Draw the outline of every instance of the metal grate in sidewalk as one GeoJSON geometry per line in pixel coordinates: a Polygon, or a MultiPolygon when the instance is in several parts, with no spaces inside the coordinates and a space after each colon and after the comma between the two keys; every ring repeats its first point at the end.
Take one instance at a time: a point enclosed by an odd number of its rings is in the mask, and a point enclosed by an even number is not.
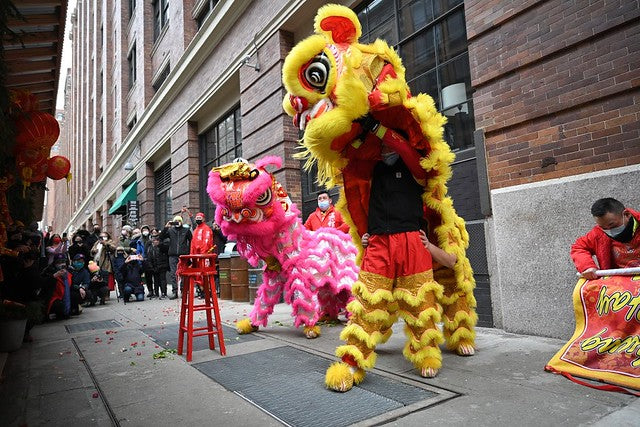
{"type": "Polygon", "coordinates": [[[422,401],[442,400],[438,393],[392,378],[369,372],[364,382],[347,393],[339,393],[328,390],[324,387],[324,374],[331,361],[323,357],[289,346],[276,348],[191,365],[228,389],[242,396],[247,400],[286,424],[299,427],[310,426],[342,426],[360,422],[396,411],[402,412],[399,417],[412,411],[406,407],[412,405],[416,406],[414,410],[423,409],[426,405],[414,405],[422,401]]]}
{"type": "MultiPolygon", "coordinates": [[[[150,337],[155,343],[164,348],[177,348],[179,323],[157,326],[142,329],[141,331],[150,337]]],[[[251,334],[241,335],[237,333],[236,329],[223,324],[223,331],[225,346],[248,341],[258,340],[264,338],[251,334]]],[[[196,337],[193,341],[193,351],[196,351],[209,349],[208,339],[205,337],[196,337]]],[[[206,326],[206,322],[202,321],[194,323],[194,326],[199,327],[206,326]]],[[[216,344],[217,346],[217,337],[216,344]]]]}

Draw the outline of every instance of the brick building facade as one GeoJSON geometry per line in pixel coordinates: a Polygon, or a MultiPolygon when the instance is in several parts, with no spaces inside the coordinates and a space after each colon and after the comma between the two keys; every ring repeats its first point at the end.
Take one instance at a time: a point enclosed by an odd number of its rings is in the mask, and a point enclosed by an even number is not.
{"type": "MultiPolygon", "coordinates": [[[[637,2],[578,1],[434,0],[408,1],[343,1],[365,21],[366,37],[383,37],[397,48],[411,74],[411,91],[427,91],[450,120],[447,136],[457,155],[449,190],[472,235],[470,258],[476,274],[481,324],[517,332],[562,337],[569,336],[573,319],[570,297],[575,278],[567,251],[571,242],[591,226],[589,207],[594,198],[612,195],[632,206],[640,207],[640,196],[627,190],[640,185],[639,94],[640,7],[637,2]],[[434,64],[416,62],[436,57],[434,64]],[[424,40],[435,44],[432,52],[424,40]]],[[[79,0],[73,25],[74,63],[65,126],[70,126],[69,149],[74,167],[68,214],[62,215],[66,230],[97,223],[114,233],[127,218],[126,205],[116,206],[122,192],[134,183],[140,214],[138,224],[162,225],[184,205],[211,214],[213,209],[204,192],[209,168],[239,155],[252,161],[265,155],[280,155],[285,163],[275,174],[296,202],[307,209],[314,197],[312,180],[301,171],[300,162],[292,158],[299,132],[282,110],[281,66],[290,48],[312,32],[313,17],[322,0],[219,0],[96,2],[79,0]]],[[[64,203],[65,190],[57,188],[54,206],[64,203]]]]}

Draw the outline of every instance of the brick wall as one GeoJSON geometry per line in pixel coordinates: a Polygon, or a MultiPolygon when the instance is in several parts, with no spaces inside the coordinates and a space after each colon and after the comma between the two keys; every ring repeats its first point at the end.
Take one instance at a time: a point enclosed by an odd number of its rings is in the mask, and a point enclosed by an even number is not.
{"type": "MultiPolygon", "coordinates": [[[[283,168],[275,172],[276,178],[288,192],[293,202],[301,205],[301,179],[299,161],[292,159],[297,139],[297,131],[294,127],[291,118],[285,114],[282,108],[282,100],[285,94],[281,79],[282,64],[287,53],[293,45],[293,36],[290,32],[278,31],[259,50],[260,72],[246,65],[240,69],[240,81],[243,149],[243,157],[253,160],[269,155],[275,155],[283,158],[283,168]]],[[[256,59],[255,54],[249,63],[255,63],[256,59]]]]}
{"type": "Polygon", "coordinates": [[[638,1],[596,1],[586,7],[582,1],[468,1],[465,5],[477,129],[484,129],[490,185],[492,189],[640,163],[640,5],[638,1]]]}

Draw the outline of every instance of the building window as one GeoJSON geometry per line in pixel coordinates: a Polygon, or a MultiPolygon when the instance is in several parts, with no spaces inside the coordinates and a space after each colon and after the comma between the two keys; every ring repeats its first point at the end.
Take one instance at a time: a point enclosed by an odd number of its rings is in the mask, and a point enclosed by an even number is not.
{"type": "Polygon", "coordinates": [[[170,220],[172,216],[171,176],[171,162],[169,161],[159,168],[154,174],[155,188],[155,222],[159,227],[163,227],[166,222],[170,220]]]}
{"type": "Polygon", "coordinates": [[[201,173],[200,192],[201,196],[200,205],[207,218],[213,218],[214,208],[210,200],[207,196],[206,189],[209,171],[214,167],[233,161],[234,159],[242,156],[241,123],[241,117],[239,105],[228,114],[206,131],[199,136],[200,144],[201,173]]]}
{"type": "Polygon", "coordinates": [[[134,115],[131,119],[127,124],[128,130],[131,131],[135,126],[137,122],[137,115],[134,114],[134,115]]]}
{"type": "Polygon", "coordinates": [[[199,10],[195,18],[198,28],[201,28],[204,22],[214,8],[218,2],[218,0],[206,0],[203,5],[199,10]]]}
{"type": "Polygon", "coordinates": [[[131,89],[135,83],[136,79],[136,44],[134,43],[128,54],[127,58],[128,62],[129,70],[129,89],[131,89]]]}
{"type": "Polygon", "coordinates": [[[129,0],[129,18],[130,20],[133,16],[135,11],[136,5],[136,0],[129,0]]]}
{"type": "Polygon", "coordinates": [[[168,23],[168,0],[154,0],[152,4],[153,8],[154,18],[154,42],[157,40],[161,32],[168,23]]]}
{"type": "Polygon", "coordinates": [[[153,82],[152,85],[153,89],[157,92],[164,82],[168,76],[170,72],[170,65],[168,62],[166,65],[153,82]]]}
{"type": "Polygon", "coordinates": [[[401,1],[396,9],[394,0],[375,0],[366,2],[356,10],[362,26],[363,35],[360,40],[363,44],[372,42],[377,38],[383,39],[395,48],[402,58],[406,71],[406,78],[412,93],[426,93],[433,97],[439,111],[447,117],[448,122],[445,128],[445,138],[454,151],[474,147],[473,132],[475,128],[473,112],[471,83],[463,0],[427,0],[401,1]]]}

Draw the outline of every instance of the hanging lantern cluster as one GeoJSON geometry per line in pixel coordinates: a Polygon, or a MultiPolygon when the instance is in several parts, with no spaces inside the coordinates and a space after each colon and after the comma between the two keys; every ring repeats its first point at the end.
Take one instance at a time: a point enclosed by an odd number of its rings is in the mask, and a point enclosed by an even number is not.
{"type": "Polygon", "coordinates": [[[58,122],[53,115],[37,110],[37,98],[32,94],[21,92],[16,94],[12,97],[15,114],[15,144],[14,151],[17,173],[23,184],[23,191],[33,183],[44,181],[47,177],[56,180],[66,178],[68,182],[71,178],[69,160],[63,156],[54,156],[49,158],[50,149],[56,142],[60,133],[60,128],[58,122]]]}

